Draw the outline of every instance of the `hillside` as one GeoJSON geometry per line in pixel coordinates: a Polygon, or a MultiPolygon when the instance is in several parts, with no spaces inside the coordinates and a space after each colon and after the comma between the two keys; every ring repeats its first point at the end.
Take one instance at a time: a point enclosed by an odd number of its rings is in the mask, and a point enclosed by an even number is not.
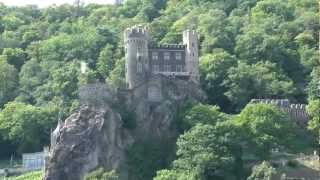
{"type": "MultiPolygon", "coordinates": [[[[317,0],[128,0],[122,5],[81,4],[53,6],[46,8],[39,8],[35,6],[9,7],[0,2],[0,159],[9,159],[13,153],[19,157],[22,153],[39,151],[50,144],[50,134],[59,120],[65,120],[79,109],[80,103],[78,94],[81,86],[86,83],[98,82],[107,83],[112,90],[125,89],[125,54],[123,33],[126,28],[139,24],[148,28],[151,45],[182,43],[182,32],[187,29],[196,30],[199,34],[199,58],[200,86],[207,98],[198,102],[185,102],[183,107],[167,109],[168,114],[173,114],[171,127],[177,134],[177,142],[168,149],[173,148],[168,162],[158,165],[145,161],[143,147],[150,147],[151,142],[134,147],[138,154],[133,154],[135,166],[134,173],[142,175],[147,179],[165,180],[170,179],[241,179],[249,177],[252,169],[246,169],[245,155],[251,157],[259,163],[270,160],[270,151],[276,147],[294,154],[317,148],[320,124],[320,110],[319,89],[320,66],[318,49],[319,41],[319,9],[317,0]],[[273,105],[249,104],[251,99],[287,99],[296,104],[305,104],[310,121],[308,127],[298,127],[287,114],[273,105]],[[81,65],[85,61],[90,69],[85,77],[81,72],[81,65]]],[[[123,110],[124,119],[129,118],[133,115],[122,103],[118,109],[123,110]]],[[[133,128],[130,123],[123,129],[133,128]]],[[[155,155],[151,149],[149,156],[155,155]]]]}

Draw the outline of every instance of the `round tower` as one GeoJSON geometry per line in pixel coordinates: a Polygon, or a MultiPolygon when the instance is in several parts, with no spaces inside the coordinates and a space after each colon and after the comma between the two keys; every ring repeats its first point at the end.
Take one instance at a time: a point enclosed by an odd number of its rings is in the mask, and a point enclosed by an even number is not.
{"type": "Polygon", "coordinates": [[[186,71],[190,73],[190,78],[193,82],[198,83],[199,83],[200,76],[199,75],[199,60],[198,55],[199,57],[198,46],[198,35],[196,31],[194,30],[185,30],[183,33],[183,44],[186,45],[186,71]]]}
{"type": "Polygon", "coordinates": [[[140,26],[133,26],[135,27],[128,28],[125,30],[124,35],[125,56],[126,64],[125,62],[126,70],[126,80],[127,86],[130,90],[134,88],[145,81],[147,76],[148,71],[149,72],[148,49],[148,33],[146,27],[140,26]]]}

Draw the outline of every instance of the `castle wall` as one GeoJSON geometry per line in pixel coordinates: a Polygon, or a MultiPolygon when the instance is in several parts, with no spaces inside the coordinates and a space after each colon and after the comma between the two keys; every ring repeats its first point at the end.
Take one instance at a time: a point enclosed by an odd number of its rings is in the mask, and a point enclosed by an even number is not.
{"type": "Polygon", "coordinates": [[[79,96],[80,104],[98,105],[102,105],[109,101],[112,101],[112,95],[106,84],[102,83],[91,83],[93,84],[88,84],[83,86],[79,88],[79,96]]]}
{"type": "Polygon", "coordinates": [[[275,105],[289,114],[292,119],[296,121],[297,124],[301,126],[306,127],[308,123],[308,115],[306,111],[306,105],[304,104],[291,104],[289,100],[287,99],[252,99],[250,103],[254,103],[255,104],[259,103],[266,104],[271,104],[275,105]]]}

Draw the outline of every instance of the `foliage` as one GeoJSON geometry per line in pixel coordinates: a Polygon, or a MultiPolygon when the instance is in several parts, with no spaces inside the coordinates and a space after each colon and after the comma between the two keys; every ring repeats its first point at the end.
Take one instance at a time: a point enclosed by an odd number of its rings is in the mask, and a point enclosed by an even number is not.
{"type": "Polygon", "coordinates": [[[6,179],[10,180],[41,180],[43,177],[43,172],[39,171],[35,171],[37,172],[33,172],[27,173],[23,175],[15,177],[10,177],[6,179]]]}
{"type": "Polygon", "coordinates": [[[310,119],[308,123],[308,129],[309,129],[315,132],[316,134],[319,133],[320,129],[320,100],[312,100],[314,101],[310,101],[308,106],[307,107],[307,111],[309,115],[310,119]]]}
{"type": "Polygon", "coordinates": [[[113,53],[112,49],[113,49],[112,45],[108,45],[100,52],[97,64],[97,71],[105,78],[107,78],[112,70],[113,70],[115,64],[114,60],[115,60],[113,57],[113,53]]]}
{"type": "Polygon", "coordinates": [[[16,102],[11,102],[6,104],[4,108],[0,114],[0,129],[1,135],[5,140],[9,140],[16,146],[19,153],[26,152],[30,152],[37,151],[41,150],[44,145],[48,143],[47,136],[51,135],[50,134],[50,127],[55,123],[56,119],[57,108],[48,106],[48,107],[39,108],[34,106],[16,102]]]}
{"type": "Polygon", "coordinates": [[[192,172],[179,171],[173,170],[162,170],[157,172],[157,176],[153,179],[156,180],[196,180],[196,177],[194,173],[192,172]]]}
{"type": "Polygon", "coordinates": [[[186,113],[184,120],[187,124],[191,127],[195,126],[197,123],[207,124],[214,125],[218,122],[221,122],[226,120],[227,119],[227,115],[219,111],[221,110],[216,106],[212,106],[208,105],[199,104],[194,106],[186,113]]]}
{"type": "Polygon", "coordinates": [[[259,97],[261,98],[266,97],[274,97],[281,98],[285,97],[287,98],[293,95],[295,90],[292,81],[283,73],[278,71],[276,65],[272,63],[268,62],[263,63],[259,62],[259,63],[251,65],[241,63],[236,67],[232,67],[228,70],[226,79],[224,81],[225,86],[229,88],[228,89],[225,94],[231,101],[239,112],[252,98],[259,97]]]}
{"type": "Polygon", "coordinates": [[[0,108],[6,103],[11,100],[16,96],[17,92],[17,84],[18,86],[17,75],[18,77],[17,70],[11,65],[10,65],[6,62],[0,57],[0,108]]]}
{"type": "Polygon", "coordinates": [[[243,109],[239,115],[235,120],[236,125],[240,128],[241,133],[247,142],[249,147],[248,151],[254,150],[253,151],[256,155],[262,159],[267,159],[270,154],[270,150],[275,147],[280,147],[293,148],[296,136],[296,129],[294,122],[289,118],[288,114],[278,109],[275,105],[255,104],[249,104],[243,109]]]}
{"type": "Polygon", "coordinates": [[[150,137],[146,137],[141,140],[136,142],[128,149],[127,153],[129,168],[129,173],[133,175],[131,176],[136,179],[152,179],[155,175],[157,170],[163,169],[168,166],[169,162],[172,160],[173,152],[174,145],[166,140],[162,140],[157,138],[150,137]]]}
{"type": "Polygon", "coordinates": [[[275,176],[276,172],[276,171],[268,162],[264,161],[262,163],[253,167],[252,174],[246,179],[249,180],[271,180],[274,174],[275,176]]]}
{"type": "Polygon", "coordinates": [[[320,84],[320,68],[318,67],[319,68],[314,68],[314,69],[311,74],[311,79],[308,85],[308,99],[311,100],[319,99],[320,97],[320,92],[319,88],[320,84]]]}
{"type": "Polygon", "coordinates": [[[183,177],[187,179],[193,180],[198,179],[213,179],[231,176],[231,173],[234,160],[228,147],[228,140],[227,136],[219,134],[220,130],[216,127],[211,125],[196,124],[191,130],[180,136],[177,142],[177,155],[178,159],[173,162],[173,170],[166,170],[158,171],[156,179],[179,179],[183,177]]]}
{"type": "Polygon", "coordinates": [[[236,65],[236,60],[234,56],[232,56],[227,52],[221,49],[215,49],[212,53],[208,54],[205,55],[200,58],[200,65],[199,65],[201,76],[201,81],[203,89],[204,89],[209,96],[208,97],[209,103],[217,104],[221,107],[224,107],[224,109],[227,109],[227,107],[230,103],[227,96],[226,97],[224,93],[227,91],[227,87],[223,84],[224,78],[225,80],[225,75],[228,71],[228,69],[236,65]]]}
{"type": "Polygon", "coordinates": [[[119,178],[117,174],[114,170],[110,171],[107,171],[103,168],[99,168],[95,170],[86,175],[85,175],[84,179],[87,180],[118,180],[119,178]]]}
{"type": "Polygon", "coordinates": [[[25,63],[26,59],[26,53],[20,48],[5,48],[2,53],[2,55],[6,57],[8,63],[14,66],[15,66],[16,69],[20,70],[21,66],[25,63]]]}

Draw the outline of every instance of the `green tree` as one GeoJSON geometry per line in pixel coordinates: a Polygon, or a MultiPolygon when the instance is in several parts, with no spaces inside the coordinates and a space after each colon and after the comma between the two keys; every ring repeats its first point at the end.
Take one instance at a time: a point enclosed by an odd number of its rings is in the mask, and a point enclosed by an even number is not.
{"type": "Polygon", "coordinates": [[[113,69],[115,65],[115,60],[113,54],[113,46],[108,44],[107,46],[100,51],[100,53],[97,64],[97,70],[105,80],[109,75],[110,73],[113,69]]]}
{"type": "Polygon", "coordinates": [[[228,109],[228,104],[230,104],[229,100],[224,94],[227,90],[223,83],[225,76],[230,68],[236,66],[236,58],[225,51],[221,49],[214,49],[213,53],[207,54],[201,57],[199,66],[201,75],[201,84],[203,88],[206,92],[208,96],[209,104],[217,104],[225,110],[228,109]]]}
{"type": "Polygon", "coordinates": [[[187,174],[190,174],[187,172],[193,172],[195,179],[214,179],[218,178],[227,177],[231,175],[232,167],[234,160],[228,147],[228,139],[224,136],[218,133],[220,132],[215,126],[209,125],[198,124],[191,129],[191,130],[180,136],[177,142],[177,155],[178,159],[173,162],[173,169],[181,170],[187,174]]]}
{"type": "Polygon", "coordinates": [[[53,126],[56,121],[57,108],[53,106],[49,106],[41,108],[36,107],[22,103],[15,102],[11,102],[6,104],[4,109],[0,112],[0,131],[2,136],[6,139],[12,142],[17,148],[18,153],[28,152],[32,152],[41,150],[45,144],[49,143],[50,130],[53,126]]]}
{"type": "Polygon", "coordinates": [[[238,111],[244,107],[252,98],[275,97],[281,98],[283,97],[287,98],[294,95],[295,91],[292,80],[287,77],[283,72],[276,67],[276,65],[269,62],[260,63],[249,65],[243,63],[239,63],[237,67],[231,67],[228,71],[226,79],[224,80],[224,84],[228,89],[225,94],[229,99],[235,106],[238,111]]]}
{"type": "Polygon", "coordinates": [[[119,177],[115,171],[114,170],[110,171],[107,171],[103,168],[99,168],[95,170],[86,175],[85,175],[84,179],[87,180],[118,180],[119,178],[119,177]]]}
{"type": "Polygon", "coordinates": [[[107,80],[110,85],[114,88],[124,88],[126,87],[125,78],[125,59],[123,58],[118,60],[117,60],[115,64],[115,68],[110,72],[110,75],[107,80]]]}
{"type": "Polygon", "coordinates": [[[315,132],[316,134],[320,132],[320,100],[318,99],[316,100],[314,100],[310,101],[307,107],[307,111],[309,115],[310,119],[308,123],[308,129],[309,129],[315,132]]]}
{"type": "Polygon", "coordinates": [[[319,98],[320,94],[319,85],[320,87],[320,68],[314,68],[311,74],[311,79],[309,83],[307,88],[308,92],[308,96],[309,100],[313,100],[319,98]]]}
{"type": "Polygon", "coordinates": [[[275,106],[271,105],[259,104],[248,104],[241,112],[237,118],[236,116],[235,122],[240,130],[241,135],[248,144],[246,150],[250,151],[253,150],[255,155],[265,160],[269,158],[271,149],[277,147],[284,147],[288,149],[294,149],[297,128],[293,121],[289,118],[288,114],[279,109],[275,106]]]}
{"type": "Polygon", "coordinates": [[[44,71],[40,64],[35,60],[33,59],[24,64],[19,74],[19,96],[15,99],[18,101],[33,104],[35,104],[37,100],[36,101],[35,93],[39,87],[43,84],[48,77],[49,76],[47,71],[44,71]]]}
{"type": "Polygon", "coordinates": [[[207,105],[199,104],[191,108],[191,110],[186,113],[184,120],[190,127],[192,127],[199,123],[213,125],[213,126],[218,122],[222,122],[226,120],[227,119],[227,115],[219,111],[221,110],[218,108],[220,107],[207,105]]]}
{"type": "Polygon", "coordinates": [[[263,161],[261,164],[254,166],[251,174],[247,179],[248,180],[271,180],[273,176],[274,175],[276,174],[276,170],[270,165],[270,163],[263,161]]]}
{"type": "Polygon", "coordinates": [[[17,95],[18,83],[18,73],[17,71],[13,66],[9,64],[0,56],[0,108],[9,101],[13,99],[17,95]]]}
{"type": "Polygon", "coordinates": [[[166,140],[162,140],[159,138],[146,137],[136,142],[128,149],[127,153],[129,168],[129,173],[133,179],[152,179],[156,175],[156,171],[163,168],[167,167],[169,163],[173,157],[173,144],[166,140]]]}
{"type": "Polygon", "coordinates": [[[192,172],[187,171],[169,170],[161,170],[157,172],[157,176],[153,179],[156,180],[197,180],[196,177],[196,175],[192,172]]]}
{"type": "Polygon", "coordinates": [[[207,53],[211,52],[213,48],[220,48],[231,51],[233,46],[233,37],[228,28],[228,23],[229,23],[226,15],[225,12],[220,10],[214,9],[215,10],[210,10],[206,13],[199,16],[199,23],[198,30],[204,37],[204,39],[201,44],[202,46],[202,52],[207,53]]]}
{"type": "Polygon", "coordinates": [[[25,63],[26,59],[26,54],[22,49],[18,48],[5,48],[2,53],[6,58],[8,63],[12,65],[18,70],[20,70],[21,66],[25,63]]]}

